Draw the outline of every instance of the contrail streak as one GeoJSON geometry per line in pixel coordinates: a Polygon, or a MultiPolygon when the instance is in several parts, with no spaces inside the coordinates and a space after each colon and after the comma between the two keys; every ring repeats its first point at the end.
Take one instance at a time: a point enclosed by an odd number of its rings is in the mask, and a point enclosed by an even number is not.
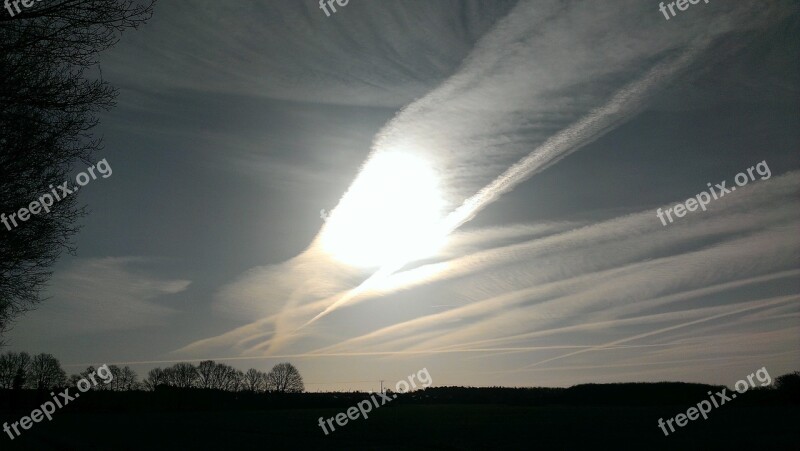
{"type": "Polygon", "coordinates": [[[585,353],[603,349],[608,346],[615,346],[643,338],[698,324],[733,315],[793,301],[800,299],[797,295],[790,295],[773,298],[757,305],[747,307],[710,316],[648,332],[636,335],[589,348],[583,349],[566,354],[550,358],[533,363],[524,367],[524,369],[529,369],[547,363],[569,357],[585,353]]]}
{"type": "MultiPolygon", "coordinates": [[[[657,86],[662,86],[678,73],[687,68],[708,44],[708,40],[704,39],[683,52],[678,56],[658,64],[642,77],[622,88],[603,106],[593,111],[579,121],[556,134],[512,166],[490,183],[464,202],[442,221],[442,233],[445,237],[473,218],[476,214],[534,174],[546,168],[604,134],[634,114],[643,106],[644,102],[657,86]]],[[[351,301],[355,296],[401,268],[408,262],[396,262],[382,267],[358,286],[346,293],[332,304],[302,326],[298,330],[309,325],[351,301]]]]}
{"type": "Polygon", "coordinates": [[[553,136],[490,183],[464,202],[445,219],[445,228],[449,234],[468,221],[484,208],[537,172],[541,171],[609,131],[638,111],[655,86],[660,86],[668,82],[670,78],[687,67],[706,46],[707,41],[690,48],[674,59],[658,64],[640,79],[626,86],[616,93],[606,105],[595,110],[581,120],[553,136]]]}

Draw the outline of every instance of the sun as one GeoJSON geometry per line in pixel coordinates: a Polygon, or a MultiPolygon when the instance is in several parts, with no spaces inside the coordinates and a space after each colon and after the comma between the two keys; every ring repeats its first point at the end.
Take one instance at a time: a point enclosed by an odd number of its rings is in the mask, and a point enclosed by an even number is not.
{"type": "Polygon", "coordinates": [[[341,262],[354,266],[369,268],[392,264],[403,263],[428,257],[436,253],[445,241],[442,231],[442,216],[444,204],[440,191],[437,174],[425,160],[409,153],[397,152],[385,152],[377,154],[367,162],[326,223],[321,236],[322,249],[341,262]]]}

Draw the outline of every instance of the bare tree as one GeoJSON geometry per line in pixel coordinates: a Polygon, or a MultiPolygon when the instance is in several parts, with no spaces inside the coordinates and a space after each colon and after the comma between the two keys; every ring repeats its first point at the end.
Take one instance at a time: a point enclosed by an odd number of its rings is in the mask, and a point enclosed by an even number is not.
{"type": "Polygon", "coordinates": [[[110,365],[109,370],[112,376],[112,380],[107,384],[105,384],[107,390],[116,391],[127,391],[137,389],[136,373],[128,366],[121,368],[115,365],[110,365]]]}
{"type": "Polygon", "coordinates": [[[146,390],[153,391],[159,386],[168,384],[167,377],[164,371],[160,368],[154,368],[149,371],[147,378],[143,381],[143,385],[146,390]]]}
{"type": "MultiPolygon", "coordinates": [[[[92,381],[90,376],[96,374],[96,370],[95,367],[90,365],[83,371],[79,373],[80,378],[75,381],[75,385],[81,379],[85,379],[88,381],[92,381]]],[[[108,390],[110,389],[107,385],[103,384],[90,384],[89,390],[96,390],[100,391],[104,390],[108,390]]]]}
{"type": "Polygon", "coordinates": [[[58,360],[50,354],[42,353],[32,357],[28,373],[28,377],[26,385],[30,388],[41,390],[46,390],[66,386],[67,377],[58,360]]]}
{"type": "Polygon", "coordinates": [[[203,388],[215,388],[215,371],[216,365],[214,361],[210,360],[206,360],[199,363],[197,368],[198,378],[198,387],[203,388]]]}
{"type": "Polygon", "coordinates": [[[78,382],[83,379],[81,375],[77,374],[74,374],[70,375],[67,381],[67,385],[70,387],[77,387],[78,382]]]}
{"type": "Polygon", "coordinates": [[[121,391],[121,376],[122,370],[116,365],[111,365],[108,367],[113,379],[107,384],[97,384],[100,385],[104,385],[106,390],[113,391],[121,391]]]}
{"type": "Polygon", "coordinates": [[[195,387],[198,379],[197,371],[195,367],[188,363],[179,363],[165,370],[168,385],[179,388],[188,388],[195,387]]]}
{"type": "Polygon", "coordinates": [[[139,384],[137,381],[137,373],[128,366],[124,366],[120,374],[120,389],[126,391],[136,390],[139,389],[139,384]]]}
{"type": "Polygon", "coordinates": [[[162,374],[164,381],[163,385],[169,387],[176,387],[176,380],[175,369],[172,367],[168,367],[163,369],[162,374]]]}
{"type": "MultiPolygon", "coordinates": [[[[0,203],[3,207],[3,215],[25,208],[51,190],[50,186],[60,186],[67,178],[74,164],[80,161],[88,162],[96,151],[102,148],[101,140],[92,135],[92,130],[98,122],[97,114],[114,106],[116,92],[98,73],[86,73],[97,66],[97,54],[116,44],[123,30],[137,27],[151,16],[155,0],[49,0],[35,3],[14,15],[0,14],[0,123],[0,203]]],[[[3,216],[4,223],[0,227],[0,333],[16,317],[41,301],[40,291],[51,275],[50,268],[63,251],[72,251],[71,240],[77,229],[76,220],[86,213],[78,204],[76,194],[52,203],[47,214],[31,215],[26,222],[3,216]]]]}
{"type": "Polygon", "coordinates": [[[256,393],[263,392],[265,389],[265,374],[255,369],[250,368],[244,375],[244,390],[256,393]]]}
{"type": "Polygon", "coordinates": [[[261,372],[261,384],[262,390],[268,393],[274,391],[268,377],[267,378],[267,373],[261,372]]]}
{"type": "Polygon", "coordinates": [[[244,390],[245,384],[245,374],[240,370],[234,370],[232,377],[232,381],[229,388],[230,391],[237,392],[244,390]]]}
{"type": "Polygon", "coordinates": [[[211,388],[222,390],[233,390],[236,383],[236,370],[232,367],[228,365],[220,363],[215,363],[212,375],[212,384],[211,388]]]}
{"type": "Polygon", "coordinates": [[[267,390],[282,393],[299,393],[304,391],[304,386],[302,378],[298,370],[291,364],[287,362],[275,365],[269,372],[266,377],[267,385],[267,390]]]}
{"type": "Polygon", "coordinates": [[[29,369],[31,358],[27,353],[23,352],[19,353],[13,352],[8,352],[0,356],[0,388],[11,389],[21,389],[25,384],[29,369]]]}

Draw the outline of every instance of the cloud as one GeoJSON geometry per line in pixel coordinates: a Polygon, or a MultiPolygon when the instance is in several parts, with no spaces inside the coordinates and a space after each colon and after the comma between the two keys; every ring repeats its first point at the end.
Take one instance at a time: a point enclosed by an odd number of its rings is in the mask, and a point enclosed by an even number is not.
{"type": "MultiPolygon", "coordinates": [[[[678,33],[672,30],[657,34],[643,34],[635,46],[626,45],[633,34],[640,34],[641,21],[632,20],[642,3],[614,3],[619,9],[595,3],[522,2],[480,41],[460,70],[437,89],[407,107],[380,132],[373,151],[357,177],[332,214],[334,219],[367,187],[358,186],[362,180],[373,176],[371,163],[393,154],[415,154],[429,160],[448,188],[452,211],[444,220],[442,235],[447,235],[471,219],[480,211],[530,177],[603,135],[640,111],[657,90],[663,89],[707,51],[711,41],[735,27],[740,29],[760,26],[784,16],[779,12],[752,2],[738,3],[738,7],[722,8],[706,23],[691,22],[678,33]],[[534,149],[479,189],[473,185],[498,169],[492,164],[522,151],[527,146],[534,149]],[[608,31],[608,22],[625,22],[625,32],[608,31]],[[526,132],[535,123],[559,124],[560,128],[537,127],[533,135],[526,132]],[[558,101],[559,99],[582,99],[567,110],[558,101]],[[542,117],[542,104],[547,114],[557,114],[558,120],[542,117]],[[577,32],[565,25],[581,24],[577,32]],[[546,66],[544,77],[534,76],[546,66]],[[601,42],[599,50],[588,46],[601,42]],[[459,149],[458,154],[448,153],[450,149],[459,149]],[[558,53],[551,52],[557,41],[558,53]]],[[[385,265],[352,293],[338,298],[307,323],[311,323],[352,301],[352,297],[403,266],[406,261],[385,265]]],[[[416,181],[409,177],[405,186],[394,187],[399,192],[413,192],[416,181]]],[[[391,212],[389,204],[371,214],[383,217],[391,212]]],[[[387,236],[382,239],[404,242],[409,237],[387,236]]]]}
{"type": "Polygon", "coordinates": [[[651,5],[631,0],[610,3],[545,1],[522,1],[479,42],[459,70],[439,87],[408,106],[381,131],[374,147],[374,153],[396,151],[415,152],[429,159],[440,172],[448,189],[448,198],[455,208],[482,188],[495,195],[613,128],[634,113],[653,95],[672,85],[679,74],[682,80],[691,79],[691,64],[706,54],[711,41],[728,33],[740,33],[772,23],[785,16],[785,2],[772,3],[765,7],[762,2],[750,1],[716,5],[686,17],[679,28],[653,13],[651,5]]]}
{"type": "Polygon", "coordinates": [[[41,305],[34,315],[29,315],[20,320],[14,327],[17,333],[38,336],[45,331],[68,335],[89,334],[107,331],[130,330],[166,324],[169,317],[177,314],[177,310],[160,302],[160,298],[182,292],[191,284],[189,280],[167,279],[149,274],[141,269],[155,262],[151,259],[136,257],[108,257],[106,258],[78,259],[62,270],[55,272],[47,292],[50,299],[41,305]]]}
{"type": "MultiPolygon", "coordinates": [[[[608,327],[616,340],[640,336],[657,322],[671,323],[665,329],[716,314],[737,312],[736,303],[755,302],[758,298],[730,300],[720,313],[676,307],[680,300],[718,299],[713,294],[697,292],[704,286],[717,285],[722,294],[736,281],[785,272],[797,266],[797,242],[787,230],[798,224],[797,215],[784,206],[795,203],[799,174],[793,173],[736,191],[736,197],[717,201],[710,211],[693,215],[665,229],[655,217],[655,208],[593,224],[569,225],[529,236],[507,229],[505,237],[495,240],[496,229],[486,231],[485,243],[479,237],[483,230],[472,231],[470,245],[443,251],[438,260],[374,279],[355,270],[343,272],[312,243],[304,253],[284,265],[260,269],[223,290],[224,302],[236,305],[243,296],[269,306],[268,319],[244,326],[234,332],[191,344],[194,349],[234,347],[239,352],[269,355],[281,346],[324,354],[335,352],[440,352],[449,348],[469,352],[469,343],[505,339],[504,348],[572,345],[579,338],[585,343],[605,343],[608,327]],[[342,308],[306,330],[299,328],[313,315],[333,305],[347,305],[351,308],[342,308]],[[375,316],[375,304],[404,306],[394,317],[375,316]],[[429,307],[443,298],[454,307],[431,315],[429,307]],[[621,305],[632,308],[624,319],[610,312],[621,305]],[[313,340],[325,328],[336,330],[323,340],[313,340]],[[373,282],[355,291],[349,289],[365,278],[373,282]],[[303,339],[292,342],[299,329],[303,339]]],[[[521,182],[621,124],[647,106],[652,97],[678,81],[687,81],[721,37],[746,45],[746,33],[773,24],[791,10],[784,1],[766,5],[752,1],[717,4],[687,16],[681,28],[665,21],[652,7],[637,1],[593,2],[521,2],[479,41],[459,69],[435,90],[403,109],[380,133],[373,148],[373,157],[383,152],[407,152],[425,159],[440,173],[450,207],[466,204],[453,218],[453,229],[521,182]]]]}
{"type": "MultiPolygon", "coordinates": [[[[576,336],[584,343],[592,343],[611,332],[624,338],[627,332],[689,318],[701,319],[711,315],[701,308],[686,308],[687,303],[706,306],[709,302],[721,303],[721,312],[736,311],[740,303],[755,302],[734,293],[760,286],[779,284],[797,276],[799,241],[793,232],[800,223],[796,197],[800,187],[800,173],[794,172],[752,184],[711,204],[709,211],[684,217],[681,222],[664,227],[655,215],[655,209],[532,237],[515,225],[504,234],[497,228],[487,229],[487,240],[479,240],[480,230],[470,230],[470,243],[482,243],[484,248],[440,262],[433,262],[389,276],[381,287],[358,298],[358,302],[339,312],[330,322],[349,324],[352,331],[365,329],[360,317],[359,303],[403,304],[411,317],[407,320],[389,319],[388,324],[350,336],[334,344],[328,343],[309,354],[372,352],[470,352],[479,349],[575,344],[576,336]],[[433,313],[426,306],[431,304],[411,299],[439,299],[436,293],[446,293],[450,308],[433,313]]],[[[269,355],[269,343],[258,338],[273,317],[221,336],[195,343],[196,351],[213,342],[214,346],[205,350],[223,351],[231,346],[250,355],[269,355]]],[[[294,325],[327,301],[319,298],[314,302],[283,310],[294,325]]],[[[462,248],[464,239],[456,239],[457,247],[462,248]]],[[[534,225],[526,230],[542,230],[534,225]]],[[[441,255],[452,255],[446,248],[441,255]]]]}
{"type": "MultiPolygon", "coordinates": [[[[587,319],[598,314],[606,318],[621,314],[628,315],[665,305],[670,293],[694,291],[694,297],[708,296],[701,288],[797,267],[796,249],[800,246],[792,228],[798,221],[798,209],[785,207],[796,203],[800,174],[792,173],[777,179],[771,184],[754,185],[736,192],[742,196],[719,200],[705,216],[687,217],[685,223],[664,228],[649,211],[607,221],[557,235],[485,251],[448,262],[450,269],[428,283],[445,280],[456,282],[460,293],[479,293],[484,299],[470,299],[470,304],[395,327],[408,333],[421,332],[414,322],[423,321],[433,327],[446,320],[474,317],[485,318],[482,322],[464,324],[455,331],[433,340],[420,341],[420,346],[433,347],[465,342],[476,337],[497,334],[510,335],[515,330],[540,329],[549,323],[559,322],[566,318],[587,319]]],[[[754,277],[752,284],[762,280],[754,277]]]]}

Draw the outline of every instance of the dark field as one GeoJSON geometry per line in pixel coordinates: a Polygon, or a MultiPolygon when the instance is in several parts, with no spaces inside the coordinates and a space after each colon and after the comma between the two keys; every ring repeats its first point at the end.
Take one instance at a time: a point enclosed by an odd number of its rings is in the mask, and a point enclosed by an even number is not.
{"type": "MultiPolygon", "coordinates": [[[[524,396],[517,402],[508,402],[505,396],[473,396],[484,393],[479,389],[471,389],[462,403],[453,396],[432,396],[435,400],[409,397],[372,411],[367,419],[354,420],[326,436],[317,424],[319,416],[329,418],[355,404],[354,400],[343,398],[364,396],[356,394],[338,395],[334,401],[329,394],[305,394],[301,404],[335,403],[336,407],[304,407],[284,408],[271,401],[271,408],[258,408],[252,400],[237,399],[228,409],[229,399],[220,398],[197,404],[198,393],[192,393],[191,406],[181,405],[173,398],[162,404],[169,407],[159,410],[149,403],[138,403],[132,398],[153,395],[132,393],[125,396],[100,393],[56,412],[53,421],[38,423],[12,442],[4,435],[0,449],[316,449],[438,449],[443,450],[478,449],[797,449],[800,442],[800,410],[797,405],[757,393],[711,411],[707,420],[696,419],[666,438],[656,424],[659,417],[668,418],[685,411],[692,403],[677,402],[669,406],[646,405],[647,401],[614,401],[598,396],[603,405],[577,405],[577,398],[563,398],[566,404],[522,405],[533,401],[524,396]],[[488,402],[486,398],[503,399],[503,404],[488,402]]],[[[19,419],[24,412],[2,415],[2,421],[19,419]]]]}

